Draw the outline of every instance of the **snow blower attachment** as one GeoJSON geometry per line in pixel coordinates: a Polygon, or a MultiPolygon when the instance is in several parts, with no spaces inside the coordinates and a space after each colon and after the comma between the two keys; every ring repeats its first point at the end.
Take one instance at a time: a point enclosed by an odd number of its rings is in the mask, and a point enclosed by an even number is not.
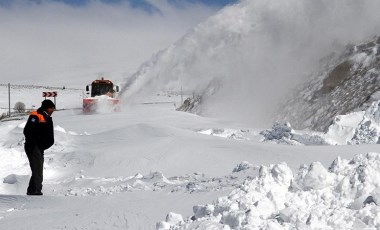
{"type": "Polygon", "coordinates": [[[114,85],[112,81],[106,80],[102,76],[101,80],[95,80],[90,84],[86,86],[86,94],[84,99],[83,97],[83,112],[86,113],[103,112],[120,111],[119,100],[117,97],[119,90],[119,86],[114,85]]]}

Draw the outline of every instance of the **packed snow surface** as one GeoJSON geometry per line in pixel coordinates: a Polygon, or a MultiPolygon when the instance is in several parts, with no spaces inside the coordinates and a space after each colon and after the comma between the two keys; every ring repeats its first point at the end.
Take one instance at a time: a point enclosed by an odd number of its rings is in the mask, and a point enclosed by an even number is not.
{"type": "Polygon", "coordinates": [[[213,119],[177,111],[172,104],[178,104],[179,96],[163,94],[150,98],[142,99],[142,103],[137,103],[124,106],[120,112],[110,112],[85,115],[78,109],[57,110],[53,115],[56,141],[53,147],[45,152],[44,184],[42,197],[24,196],[31,172],[23,148],[23,136],[22,132],[27,117],[0,122],[0,178],[0,229],[47,229],[170,229],[245,229],[249,228],[288,229],[293,227],[308,229],[329,228],[336,229],[369,227],[378,227],[377,184],[380,147],[375,144],[334,146],[317,142],[294,142],[297,135],[303,136],[303,141],[315,135],[322,139],[323,134],[312,134],[294,130],[287,124],[278,124],[267,130],[261,130],[227,120],[213,119]],[[269,140],[268,136],[282,138],[288,142],[269,140]]]}

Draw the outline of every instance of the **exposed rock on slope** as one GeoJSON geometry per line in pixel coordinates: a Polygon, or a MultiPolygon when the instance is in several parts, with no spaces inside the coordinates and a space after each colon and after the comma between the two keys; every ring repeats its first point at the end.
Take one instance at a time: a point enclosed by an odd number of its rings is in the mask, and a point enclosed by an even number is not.
{"type": "Polygon", "coordinates": [[[331,57],[321,73],[317,74],[312,80],[303,85],[285,105],[280,113],[280,120],[285,120],[290,122],[295,128],[300,129],[308,128],[320,131],[326,131],[335,116],[344,114],[368,108],[371,103],[379,98],[380,80],[380,36],[373,40],[363,44],[349,46],[341,56],[336,57],[331,57]]]}
{"type": "Polygon", "coordinates": [[[200,94],[194,94],[190,97],[186,99],[183,103],[177,110],[180,111],[188,112],[192,113],[199,114],[203,111],[201,106],[202,102],[202,98],[207,97],[205,98],[210,97],[216,93],[221,88],[222,84],[221,82],[216,79],[213,79],[208,85],[200,94]]]}

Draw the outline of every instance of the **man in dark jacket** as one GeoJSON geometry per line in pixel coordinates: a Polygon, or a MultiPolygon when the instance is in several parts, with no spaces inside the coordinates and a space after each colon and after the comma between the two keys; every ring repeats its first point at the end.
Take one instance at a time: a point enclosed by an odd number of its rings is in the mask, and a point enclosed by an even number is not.
{"type": "Polygon", "coordinates": [[[27,195],[42,195],[43,168],[44,158],[44,151],[49,148],[54,144],[54,137],[53,122],[51,116],[55,109],[55,104],[50,100],[44,100],[40,108],[36,111],[31,112],[23,132],[25,136],[25,144],[24,148],[29,161],[30,166],[32,173],[27,191],[27,195]]]}

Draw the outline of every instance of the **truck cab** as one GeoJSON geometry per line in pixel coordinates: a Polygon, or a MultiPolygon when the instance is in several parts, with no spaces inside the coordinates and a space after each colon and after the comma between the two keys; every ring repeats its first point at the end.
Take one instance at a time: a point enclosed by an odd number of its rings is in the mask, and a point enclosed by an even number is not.
{"type": "Polygon", "coordinates": [[[119,91],[119,86],[113,84],[113,82],[109,80],[105,80],[103,77],[99,80],[95,80],[90,84],[86,86],[86,96],[83,100],[83,113],[91,113],[96,112],[100,107],[104,107],[105,104],[112,107],[114,111],[120,111],[119,103],[119,99],[117,99],[117,95],[119,91]]]}

